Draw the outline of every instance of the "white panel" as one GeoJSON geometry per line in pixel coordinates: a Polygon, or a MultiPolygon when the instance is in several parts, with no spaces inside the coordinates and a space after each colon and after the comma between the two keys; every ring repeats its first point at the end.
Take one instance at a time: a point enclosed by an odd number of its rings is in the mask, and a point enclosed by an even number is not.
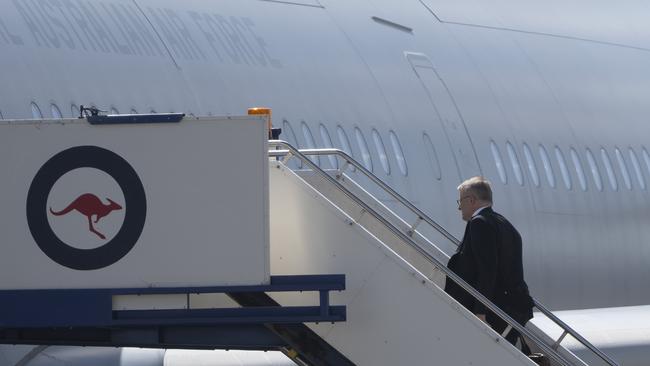
{"type": "Polygon", "coordinates": [[[41,288],[77,288],[236,285],[269,283],[268,250],[268,183],[266,130],[265,121],[256,117],[182,120],[179,124],[163,124],[92,126],[81,120],[13,125],[6,123],[0,125],[0,166],[6,174],[7,183],[0,196],[3,208],[0,230],[3,234],[5,255],[0,258],[0,289],[41,288]],[[124,178],[128,169],[84,167],[99,161],[96,151],[111,151],[110,166],[117,166],[117,155],[131,167],[142,183],[147,215],[139,214],[137,182],[124,178]],[[135,235],[135,244],[120,257],[92,268],[81,268],[100,261],[90,255],[106,249],[109,256],[121,250],[116,244],[128,242],[128,235],[135,235]],[[59,153],[81,145],[94,146],[92,154],[77,167],[72,156],[59,153]],[[57,168],[62,174],[58,180],[53,172],[51,182],[36,173],[44,166],[57,168]],[[26,211],[29,189],[33,185],[31,197],[44,197],[26,211]],[[67,251],[75,252],[76,264],[71,265],[69,257],[55,257],[67,251]],[[88,222],[87,212],[107,214],[97,220],[92,214],[92,228],[88,222]],[[75,208],[66,214],[56,216],[51,213],[64,211],[66,207],[75,208]],[[138,221],[144,216],[142,231],[138,238],[138,221]],[[86,206],[70,203],[83,201],[80,197],[86,197],[86,206]],[[55,155],[63,156],[55,165],[52,159],[55,155]],[[44,194],[36,195],[36,187],[42,187],[44,194]],[[53,241],[37,240],[40,235],[53,241]],[[119,235],[126,240],[113,240],[119,235]]]}
{"type": "Polygon", "coordinates": [[[134,295],[112,296],[112,310],[126,310],[173,309],[183,309],[187,308],[187,298],[186,294],[177,294],[173,295],[134,295]]]}

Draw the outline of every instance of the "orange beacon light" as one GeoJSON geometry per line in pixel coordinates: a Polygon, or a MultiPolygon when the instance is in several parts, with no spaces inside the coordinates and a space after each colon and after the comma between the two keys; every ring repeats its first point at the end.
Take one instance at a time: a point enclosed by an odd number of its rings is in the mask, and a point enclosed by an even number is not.
{"type": "Polygon", "coordinates": [[[280,133],[281,129],[274,129],[272,125],[271,114],[271,109],[263,107],[257,107],[253,108],[248,108],[248,115],[263,115],[267,116],[267,120],[268,138],[271,139],[277,139],[280,133]]]}

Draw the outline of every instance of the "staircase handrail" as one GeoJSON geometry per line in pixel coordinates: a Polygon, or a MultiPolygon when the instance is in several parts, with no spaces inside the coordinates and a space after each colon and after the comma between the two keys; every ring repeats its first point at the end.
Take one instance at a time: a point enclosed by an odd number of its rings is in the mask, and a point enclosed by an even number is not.
{"type": "Polygon", "coordinates": [[[509,326],[504,333],[508,332],[510,327],[530,339],[548,355],[562,365],[569,366],[573,365],[556,350],[568,333],[579,342],[595,354],[610,366],[619,366],[618,364],[557,317],[547,308],[537,300],[533,298],[535,307],[563,330],[561,336],[550,346],[526,328],[522,326],[448,268],[411,238],[421,221],[425,221],[457,247],[461,242],[440,225],[377,177],[360,163],[344,151],[332,148],[314,149],[297,149],[284,140],[268,140],[269,148],[276,148],[276,150],[269,150],[269,157],[283,157],[283,163],[287,163],[291,157],[296,157],[313,170],[321,175],[378,220],[392,232],[415,249],[437,268],[480,302],[506,322],[509,326]],[[418,216],[416,222],[410,226],[409,233],[405,234],[350,191],[311,160],[308,156],[336,155],[344,160],[345,164],[339,169],[338,178],[342,175],[347,165],[351,165],[418,216]],[[278,146],[285,150],[277,150],[278,146]]]}

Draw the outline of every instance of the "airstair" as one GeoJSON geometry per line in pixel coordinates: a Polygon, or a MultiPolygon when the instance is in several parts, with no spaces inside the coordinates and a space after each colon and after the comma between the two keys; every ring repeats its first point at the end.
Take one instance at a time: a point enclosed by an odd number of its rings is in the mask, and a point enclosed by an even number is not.
{"type": "MultiPolygon", "coordinates": [[[[590,343],[535,299],[535,306],[538,312],[552,321],[562,330],[560,336],[554,339],[532,326],[523,327],[456,275],[445,267],[449,255],[441,247],[456,248],[460,241],[343,151],[335,149],[297,149],[284,141],[272,140],[269,144],[271,219],[271,273],[346,273],[347,292],[334,295],[332,300],[347,305],[348,318],[346,323],[309,325],[312,330],[357,365],[435,364],[446,365],[530,365],[534,363],[502,338],[513,329],[519,331],[533,350],[545,354],[553,365],[574,366],[587,364],[561,345],[568,338],[574,338],[606,365],[618,364],[590,343]],[[442,291],[446,277],[452,279],[510,325],[500,336],[442,291]],[[336,169],[324,171],[314,162],[317,155],[337,158],[336,169]],[[401,207],[390,209],[375,198],[371,191],[386,194],[396,200],[401,207]]],[[[302,302],[299,297],[272,294],[279,303],[302,302]]]]}
{"type": "Polygon", "coordinates": [[[281,350],[299,365],[533,365],[532,361],[441,290],[446,279],[451,278],[509,324],[503,335],[514,328],[527,338],[531,346],[549,356],[554,365],[575,366],[586,364],[562,346],[564,339],[573,337],[608,365],[616,364],[537,302],[537,308],[563,331],[555,340],[531,326],[525,329],[444,266],[458,240],[347,154],[335,149],[299,150],[280,140],[268,141],[267,118],[255,116],[194,118],[185,120],[183,114],[94,116],[72,120],[3,122],[1,165],[13,182],[0,195],[4,205],[2,227],[6,256],[0,257],[0,344],[203,349],[236,349],[281,350]],[[336,170],[325,171],[311,160],[324,155],[337,159],[336,170]],[[400,205],[389,209],[374,197],[379,192],[392,198],[400,205]],[[188,143],[169,146],[180,136],[188,143]],[[146,138],[148,142],[144,153],[140,142],[146,138]],[[31,151],[17,159],[16,151],[31,151]]]}

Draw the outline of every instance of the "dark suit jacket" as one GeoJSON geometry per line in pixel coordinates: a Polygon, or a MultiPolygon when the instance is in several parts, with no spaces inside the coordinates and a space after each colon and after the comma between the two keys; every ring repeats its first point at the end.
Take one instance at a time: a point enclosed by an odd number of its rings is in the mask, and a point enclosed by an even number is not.
{"type": "MultiPolygon", "coordinates": [[[[532,300],[529,295],[527,285],[524,280],[522,258],[522,245],[521,236],[507,219],[487,207],[467,223],[463,240],[456,254],[450,259],[449,268],[516,320],[523,324],[532,317],[532,300]]],[[[494,326],[501,322],[496,316],[452,281],[448,279],[445,289],[450,295],[475,314],[486,314],[488,323],[494,326]]]]}

